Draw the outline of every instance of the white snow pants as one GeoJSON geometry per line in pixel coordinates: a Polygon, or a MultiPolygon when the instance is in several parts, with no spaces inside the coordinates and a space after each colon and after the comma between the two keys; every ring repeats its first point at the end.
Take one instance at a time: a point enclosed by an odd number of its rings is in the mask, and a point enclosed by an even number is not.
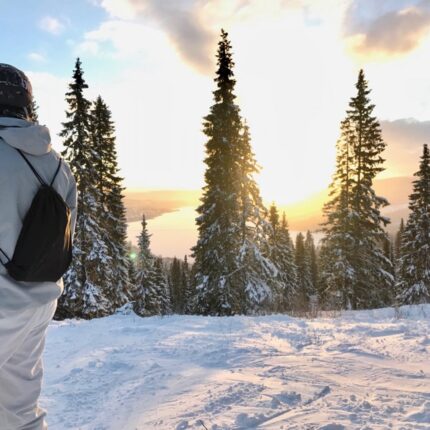
{"type": "Polygon", "coordinates": [[[45,413],[38,405],[38,400],[41,390],[43,373],[42,358],[45,342],[46,330],[55,312],[57,301],[53,301],[46,305],[22,311],[12,315],[3,315],[0,311],[0,430],[46,430],[45,413]]]}

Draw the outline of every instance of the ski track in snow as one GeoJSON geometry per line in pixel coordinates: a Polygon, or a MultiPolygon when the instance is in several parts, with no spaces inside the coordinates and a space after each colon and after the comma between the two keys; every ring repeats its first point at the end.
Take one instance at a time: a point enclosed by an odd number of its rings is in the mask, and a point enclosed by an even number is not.
{"type": "Polygon", "coordinates": [[[46,373],[41,405],[48,409],[48,421],[52,430],[78,429],[83,430],[172,430],[315,429],[323,430],[376,429],[430,429],[430,305],[402,307],[400,319],[392,308],[370,311],[345,312],[340,316],[312,319],[302,319],[279,315],[256,317],[223,317],[175,316],[143,318],[120,314],[96,320],[53,322],[49,328],[45,358],[46,373]]]}

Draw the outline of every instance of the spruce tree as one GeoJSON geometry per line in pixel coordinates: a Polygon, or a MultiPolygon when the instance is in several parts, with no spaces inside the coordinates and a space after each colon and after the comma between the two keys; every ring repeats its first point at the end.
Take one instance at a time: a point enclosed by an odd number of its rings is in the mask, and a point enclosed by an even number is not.
{"type": "Polygon", "coordinates": [[[156,313],[159,307],[151,302],[156,299],[156,289],[151,280],[153,262],[154,258],[150,250],[150,236],[147,227],[147,223],[145,215],[142,215],[142,229],[138,239],[138,252],[136,260],[136,266],[137,270],[136,277],[136,284],[134,302],[134,310],[139,315],[150,315],[154,308],[156,313]]]}
{"type": "Polygon", "coordinates": [[[110,278],[105,280],[105,288],[106,294],[114,308],[122,306],[129,298],[130,283],[129,276],[130,261],[128,257],[127,244],[127,230],[126,213],[123,201],[123,192],[122,179],[119,175],[115,137],[115,130],[110,111],[107,105],[99,95],[93,106],[91,113],[91,131],[90,136],[93,150],[97,153],[96,173],[98,193],[100,201],[98,218],[111,262],[110,278]]]}
{"type": "Polygon", "coordinates": [[[270,238],[272,230],[267,211],[263,204],[259,189],[253,175],[259,171],[251,145],[251,139],[248,124],[244,122],[240,140],[236,146],[240,157],[240,200],[241,246],[238,263],[240,268],[241,282],[245,287],[245,313],[252,313],[279,310],[279,305],[285,292],[285,286],[280,275],[279,270],[271,259],[272,252],[270,238]]]}
{"type": "Polygon", "coordinates": [[[387,236],[383,239],[382,246],[383,252],[386,258],[392,262],[391,268],[393,267],[394,251],[394,249],[392,241],[389,235],[387,233],[387,236]]]}
{"type": "Polygon", "coordinates": [[[137,282],[137,263],[138,253],[133,246],[131,241],[127,241],[127,250],[129,263],[128,268],[129,289],[128,293],[130,300],[134,300],[136,296],[137,282]]]}
{"type": "Polygon", "coordinates": [[[150,235],[148,231],[146,217],[143,213],[142,216],[141,226],[142,226],[141,232],[138,238],[138,253],[136,259],[136,263],[137,271],[140,272],[146,268],[147,268],[153,256],[150,250],[150,235]]]}
{"type": "Polygon", "coordinates": [[[413,304],[430,303],[430,156],[428,145],[425,144],[423,148],[423,154],[421,158],[419,169],[415,174],[417,179],[413,182],[413,191],[409,198],[409,206],[410,212],[407,223],[401,238],[401,244],[399,265],[397,291],[399,291],[398,300],[404,304],[413,304]]]}
{"type": "Polygon", "coordinates": [[[394,282],[390,260],[386,258],[381,248],[381,242],[387,240],[387,234],[384,227],[389,223],[389,219],[382,216],[380,212],[381,208],[388,205],[388,201],[382,197],[376,196],[373,186],[373,182],[376,176],[384,170],[382,166],[384,160],[381,155],[386,146],[382,138],[380,125],[376,118],[372,115],[374,108],[369,99],[370,90],[364,76],[364,72],[360,70],[357,86],[358,94],[351,101],[348,113],[355,136],[355,141],[353,145],[355,164],[355,179],[352,189],[352,231],[356,239],[355,254],[355,264],[357,276],[355,286],[355,296],[353,302],[353,307],[380,307],[391,303],[394,282]]]}
{"type": "Polygon", "coordinates": [[[238,274],[237,256],[240,250],[240,218],[238,177],[234,174],[238,169],[238,162],[234,145],[238,141],[241,128],[241,120],[238,106],[236,105],[234,92],[235,82],[232,69],[233,65],[231,46],[226,33],[222,30],[221,39],[218,45],[218,67],[216,80],[217,88],[214,92],[215,104],[211,107],[210,112],[204,119],[204,132],[207,137],[205,162],[207,166],[203,191],[202,203],[197,210],[200,216],[196,219],[199,235],[199,239],[193,250],[195,261],[196,273],[197,313],[220,315],[229,315],[241,312],[243,296],[238,274]]]}
{"type": "Polygon", "coordinates": [[[405,227],[404,224],[404,220],[402,217],[400,224],[398,232],[396,234],[394,244],[394,256],[396,260],[396,261],[400,258],[401,252],[402,243],[402,239],[404,232],[405,227]]]}
{"type": "Polygon", "coordinates": [[[305,243],[304,242],[305,249],[307,256],[308,261],[309,259],[309,266],[311,277],[312,290],[310,294],[315,295],[317,291],[318,279],[318,266],[316,249],[312,233],[308,230],[306,234],[305,243]]]}
{"type": "Polygon", "coordinates": [[[279,242],[283,251],[283,256],[282,271],[285,285],[287,285],[286,296],[286,310],[290,310],[294,307],[295,299],[297,296],[299,287],[298,284],[298,280],[297,267],[295,263],[295,249],[294,244],[291,238],[285,212],[283,212],[279,234],[279,242]]]}
{"type": "Polygon", "coordinates": [[[172,305],[172,309],[173,313],[179,314],[183,313],[184,305],[184,298],[183,281],[182,266],[180,260],[175,257],[172,262],[170,266],[169,280],[170,290],[172,305]]]}
{"type": "Polygon", "coordinates": [[[142,230],[138,240],[138,244],[139,250],[137,258],[137,265],[138,269],[137,278],[136,294],[134,298],[134,311],[141,316],[162,315],[171,312],[169,288],[167,277],[164,271],[162,260],[154,256],[150,250],[150,236],[147,229],[147,223],[144,214],[142,217],[142,230]]]}
{"type": "Polygon", "coordinates": [[[399,278],[401,250],[403,240],[402,240],[404,232],[405,227],[403,218],[401,218],[399,229],[396,234],[394,238],[393,249],[394,273],[395,281],[395,291],[394,291],[396,303],[398,303],[399,289],[398,291],[399,282],[399,278]]]}
{"type": "Polygon", "coordinates": [[[185,255],[182,264],[182,271],[181,269],[182,278],[181,280],[182,290],[184,293],[184,307],[183,311],[185,314],[189,314],[193,312],[194,308],[195,308],[194,303],[195,294],[194,285],[192,282],[192,270],[189,264],[187,255],[185,255]]]}
{"type": "Polygon", "coordinates": [[[324,205],[323,212],[326,219],[322,229],[325,234],[322,240],[319,262],[320,262],[319,297],[328,307],[335,307],[350,308],[353,295],[353,288],[355,272],[352,262],[353,256],[354,241],[350,231],[350,198],[353,179],[353,153],[351,145],[351,131],[347,119],[341,122],[341,137],[337,142],[336,170],[329,188],[329,201],[324,205]]]}
{"type": "Polygon", "coordinates": [[[376,175],[384,170],[382,166],[384,160],[381,155],[386,145],[382,138],[380,126],[376,118],[372,114],[375,106],[369,100],[370,89],[361,69],[356,86],[358,94],[351,99],[346,117],[341,126],[341,136],[338,146],[337,169],[331,188],[330,200],[325,207],[326,222],[323,228],[325,235],[322,248],[322,257],[323,271],[322,275],[323,291],[332,295],[338,295],[342,306],[353,309],[384,306],[389,303],[393,288],[394,277],[386,268],[391,264],[384,254],[381,246],[386,237],[385,227],[389,220],[381,215],[380,209],[389,203],[383,198],[376,195],[372,185],[376,175]]]}
{"type": "Polygon", "coordinates": [[[33,123],[38,123],[39,119],[38,114],[39,107],[37,103],[33,97],[33,99],[31,105],[30,117],[30,121],[35,122],[33,123]]]}
{"type": "Polygon", "coordinates": [[[297,296],[296,306],[300,309],[304,310],[308,309],[310,297],[314,294],[312,279],[311,265],[310,256],[306,249],[304,236],[301,232],[296,236],[295,255],[295,264],[297,268],[297,296]]]}
{"type": "Polygon", "coordinates": [[[275,309],[277,311],[291,310],[293,307],[298,288],[297,283],[297,268],[294,261],[294,252],[292,246],[292,242],[289,233],[285,213],[283,213],[282,220],[280,220],[278,210],[275,204],[272,204],[269,211],[269,219],[271,226],[271,233],[269,237],[269,241],[271,253],[270,257],[277,268],[281,287],[277,301],[278,304],[275,309]]]}
{"type": "Polygon", "coordinates": [[[62,155],[68,162],[77,182],[78,192],[78,214],[74,244],[72,265],[64,277],[65,287],[64,293],[59,302],[57,317],[78,317],[89,318],[107,315],[113,311],[111,304],[104,291],[104,281],[111,276],[111,260],[98,219],[100,198],[96,180],[97,176],[96,167],[99,161],[98,153],[92,148],[90,137],[90,102],[85,98],[84,91],[88,87],[84,79],[80,61],[78,57],[74,70],[73,81],[69,85],[69,90],[66,94],[66,100],[69,107],[66,113],[67,121],[63,123],[63,129],[59,136],[64,138],[63,144],[65,148],[62,155]]]}
{"type": "Polygon", "coordinates": [[[205,162],[207,166],[203,191],[202,203],[197,210],[200,216],[196,219],[199,235],[198,241],[192,252],[195,258],[196,312],[201,314],[224,315],[258,311],[272,301],[270,280],[274,277],[274,268],[267,256],[268,252],[264,249],[267,235],[267,225],[264,221],[265,213],[253,175],[259,170],[250,147],[249,131],[242,121],[234,92],[235,84],[231,46],[226,32],[222,30],[217,54],[218,66],[215,80],[217,87],[213,93],[215,102],[208,115],[204,119],[204,132],[207,137],[205,162]]]}
{"type": "Polygon", "coordinates": [[[156,257],[154,261],[154,282],[157,287],[157,291],[159,304],[159,314],[163,315],[172,314],[172,308],[169,284],[165,266],[162,257],[156,257]]]}

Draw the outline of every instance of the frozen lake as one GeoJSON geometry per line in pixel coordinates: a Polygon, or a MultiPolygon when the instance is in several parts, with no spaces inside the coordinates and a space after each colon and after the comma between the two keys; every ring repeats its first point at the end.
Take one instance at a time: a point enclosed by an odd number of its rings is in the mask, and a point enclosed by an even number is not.
{"type": "MultiPolygon", "coordinates": [[[[191,247],[195,245],[198,236],[195,221],[197,214],[194,207],[183,207],[176,211],[167,213],[155,218],[148,220],[148,229],[151,235],[151,247],[153,254],[165,257],[174,257],[183,258],[184,255],[189,255],[191,247]]],[[[141,229],[141,221],[136,221],[128,224],[128,236],[132,243],[137,245],[137,237],[140,233],[141,229]]],[[[322,236],[322,233],[313,233],[315,243],[318,243],[322,236]]],[[[298,231],[291,231],[290,234],[294,242],[298,231]]]]}
{"type": "MultiPolygon", "coordinates": [[[[156,255],[161,255],[164,257],[174,257],[183,258],[184,255],[189,255],[191,247],[194,246],[197,240],[197,230],[195,224],[195,219],[197,215],[194,207],[184,207],[176,211],[167,213],[158,217],[148,220],[148,229],[151,236],[151,250],[156,255]]],[[[128,236],[133,244],[137,245],[137,237],[141,231],[141,221],[128,223],[128,236]]]]}

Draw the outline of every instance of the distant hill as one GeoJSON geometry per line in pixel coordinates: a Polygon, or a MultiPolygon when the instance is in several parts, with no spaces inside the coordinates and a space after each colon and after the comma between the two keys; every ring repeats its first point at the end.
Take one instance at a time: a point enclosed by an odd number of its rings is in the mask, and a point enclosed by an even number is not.
{"type": "MultiPolygon", "coordinates": [[[[130,189],[125,192],[125,203],[127,210],[127,218],[129,222],[139,221],[143,212],[148,219],[155,218],[163,214],[175,211],[183,207],[197,207],[199,203],[200,190],[134,190],[130,189]]],[[[375,181],[375,189],[377,194],[386,197],[391,205],[383,209],[384,215],[390,217],[392,221],[388,228],[390,233],[397,232],[401,217],[406,218],[408,213],[408,197],[412,190],[412,177],[397,177],[395,178],[380,179],[375,181]]],[[[317,230],[322,220],[322,208],[328,197],[328,191],[324,190],[300,202],[280,207],[281,212],[285,210],[291,231],[317,230]]]]}

